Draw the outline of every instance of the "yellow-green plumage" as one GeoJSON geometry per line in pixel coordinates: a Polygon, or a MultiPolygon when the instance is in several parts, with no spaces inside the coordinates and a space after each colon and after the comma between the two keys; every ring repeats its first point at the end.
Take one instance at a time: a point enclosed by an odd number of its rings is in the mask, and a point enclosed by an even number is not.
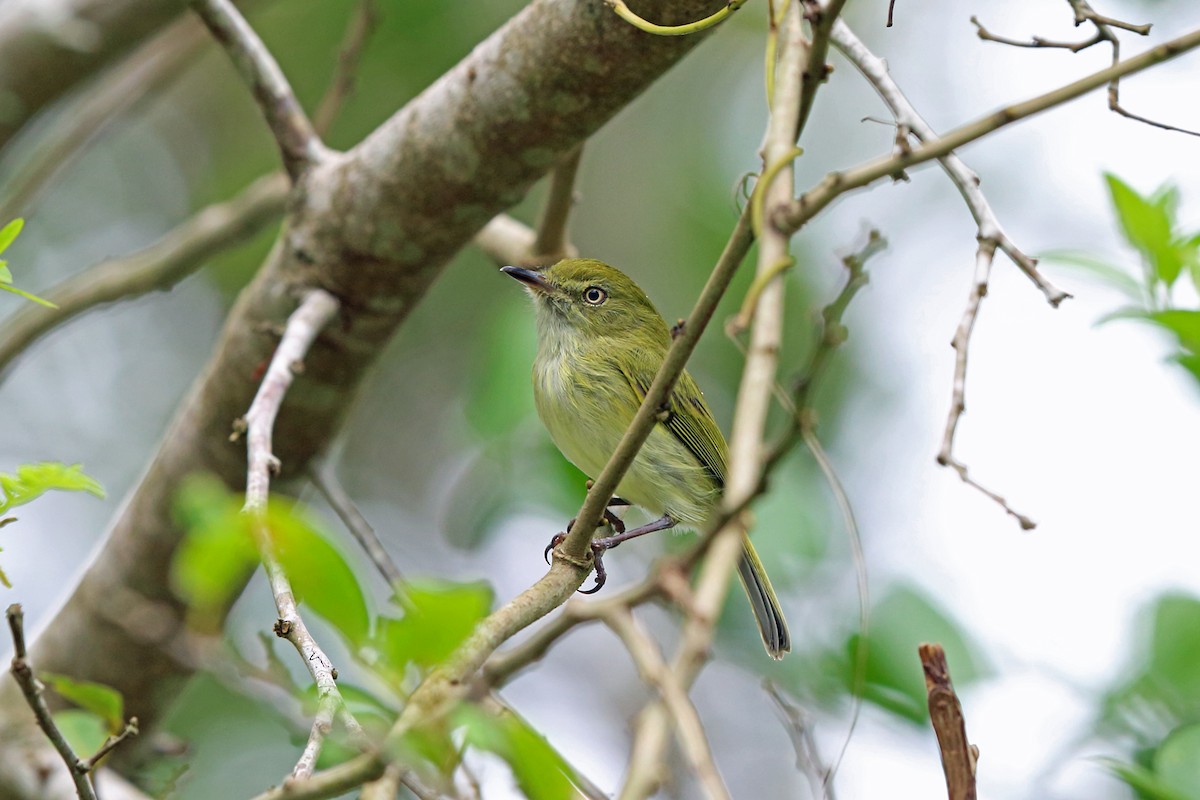
{"type": "MultiPolygon", "coordinates": [[[[613,267],[592,259],[567,259],[537,272],[505,268],[526,284],[536,305],[539,347],[533,370],[534,397],[538,412],[562,454],[593,478],[601,472],[629,425],[666,354],[671,340],[667,325],[643,291],[631,279],[613,267]]],[[[667,515],[686,527],[700,527],[716,508],[724,483],[728,447],[695,381],[684,371],[670,394],[665,418],[657,424],[618,487],[616,494],[656,515],[667,515]]],[[[738,572],[756,617],[768,654],[777,659],[790,649],[790,637],[775,593],[751,542],[746,538],[738,572]]]]}

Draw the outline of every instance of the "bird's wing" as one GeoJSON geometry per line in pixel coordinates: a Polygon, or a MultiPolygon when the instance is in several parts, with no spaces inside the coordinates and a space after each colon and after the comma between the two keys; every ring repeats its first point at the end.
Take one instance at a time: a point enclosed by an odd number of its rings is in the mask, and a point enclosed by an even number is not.
{"type": "MultiPolygon", "coordinates": [[[[660,424],[685,446],[703,466],[720,488],[724,486],[727,451],[726,443],[698,386],[685,370],[680,376],[668,399],[665,420],[660,420],[660,424]]],[[[648,368],[623,371],[640,404],[644,399],[657,369],[655,365],[638,365],[648,368]]]]}

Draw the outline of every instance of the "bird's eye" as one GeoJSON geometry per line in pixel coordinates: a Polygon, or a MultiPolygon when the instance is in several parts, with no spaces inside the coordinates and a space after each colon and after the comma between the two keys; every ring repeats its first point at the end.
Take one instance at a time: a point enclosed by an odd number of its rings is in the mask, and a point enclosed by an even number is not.
{"type": "Polygon", "coordinates": [[[603,303],[607,298],[607,293],[601,288],[597,286],[589,286],[584,291],[582,295],[585,302],[591,305],[597,306],[603,303]]]}

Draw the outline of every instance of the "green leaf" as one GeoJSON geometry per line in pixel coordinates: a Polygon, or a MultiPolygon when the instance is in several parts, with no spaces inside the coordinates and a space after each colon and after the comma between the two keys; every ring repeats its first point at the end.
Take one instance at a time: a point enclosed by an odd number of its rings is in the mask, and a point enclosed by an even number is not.
{"type": "Polygon", "coordinates": [[[74,752],[79,756],[86,759],[99,750],[108,737],[109,733],[102,718],[91,712],[81,709],[66,709],[53,714],[52,718],[74,752]]]}
{"type": "Polygon", "coordinates": [[[360,647],[368,641],[370,630],[370,617],[365,596],[356,576],[342,554],[328,542],[313,523],[294,505],[273,499],[268,508],[267,519],[277,556],[291,583],[297,599],[334,626],[353,646],[360,647]]]}
{"type": "Polygon", "coordinates": [[[17,237],[23,228],[24,222],[23,218],[16,218],[0,229],[0,252],[3,252],[17,237]]]}
{"type": "Polygon", "coordinates": [[[1173,333],[1184,348],[1194,353],[1200,353],[1200,310],[1169,309],[1164,311],[1151,312],[1145,315],[1146,319],[1173,333]]]}
{"type": "Polygon", "coordinates": [[[405,615],[400,619],[383,618],[379,621],[378,648],[385,662],[399,675],[409,663],[429,668],[442,662],[466,639],[479,621],[489,613],[494,598],[490,587],[482,583],[459,584],[435,582],[412,582],[406,586],[406,592],[402,600],[405,615]]]}
{"type": "MultiPolygon", "coordinates": [[[[176,498],[175,516],[187,533],[173,564],[173,579],[176,590],[187,600],[194,615],[193,622],[205,627],[221,618],[222,613],[241,590],[247,575],[260,561],[251,517],[241,512],[242,501],[212,477],[198,477],[187,481],[176,498]]],[[[370,622],[365,596],[355,576],[342,554],[329,544],[297,507],[289,503],[271,500],[266,515],[266,525],[277,556],[291,584],[295,598],[330,623],[356,648],[367,642],[370,622]]]]}
{"type": "Polygon", "coordinates": [[[1055,262],[1078,268],[1095,277],[1108,286],[1120,292],[1130,301],[1141,304],[1145,299],[1145,291],[1141,284],[1124,269],[1094,257],[1088,254],[1069,251],[1053,251],[1039,255],[1039,260],[1055,262]]]}
{"type": "Polygon", "coordinates": [[[220,629],[225,612],[242,589],[246,579],[260,561],[246,518],[235,497],[216,479],[210,476],[193,476],[185,481],[176,496],[173,510],[175,519],[185,532],[172,564],[172,584],[177,594],[188,603],[190,624],[203,631],[215,632],[220,629]]]}
{"type": "MultiPolygon", "coordinates": [[[[889,590],[872,611],[866,663],[864,698],[914,723],[923,724],[928,716],[925,681],[918,653],[918,645],[923,642],[937,642],[944,647],[954,683],[961,687],[986,673],[986,665],[976,653],[959,626],[930,600],[913,587],[901,585],[889,590]]],[[[848,641],[844,680],[847,686],[852,686],[859,638],[856,634],[848,641]]]]}
{"type": "Polygon", "coordinates": [[[1163,783],[1188,798],[1200,798],[1200,724],[1191,724],[1172,731],[1159,747],[1154,755],[1154,770],[1163,783]]]}
{"type": "Polygon", "coordinates": [[[6,261],[0,260],[0,284],[11,284],[13,279],[11,272],[8,268],[6,261]]]}
{"type": "Polygon", "coordinates": [[[89,681],[75,679],[54,673],[40,672],[38,677],[64,699],[100,718],[107,727],[107,732],[115,734],[125,726],[123,694],[106,685],[89,681]]]}
{"type": "Polygon", "coordinates": [[[511,714],[492,716],[475,707],[463,705],[455,716],[455,722],[463,727],[467,744],[498,756],[508,764],[523,795],[530,800],[573,800],[580,796],[569,777],[573,770],[543,736],[518,717],[511,714]]]}
{"type": "Polygon", "coordinates": [[[1101,763],[1136,792],[1138,796],[1144,800],[1189,800],[1188,796],[1182,795],[1177,792],[1160,779],[1155,773],[1139,765],[1125,763],[1112,759],[1101,759],[1101,763]]]}
{"type": "Polygon", "coordinates": [[[1149,198],[1143,197],[1113,174],[1107,172],[1105,176],[1116,213],[1126,239],[1145,256],[1152,269],[1148,277],[1148,284],[1158,280],[1170,287],[1177,280],[1184,263],[1183,254],[1177,246],[1172,232],[1174,211],[1178,203],[1178,192],[1172,188],[1161,189],[1149,198]]]}
{"type": "Polygon", "coordinates": [[[77,464],[68,466],[57,462],[43,462],[39,463],[19,466],[15,475],[0,473],[0,489],[6,498],[0,504],[0,514],[14,507],[26,504],[36,499],[46,492],[53,490],[86,492],[100,498],[105,496],[102,486],[92,478],[83,473],[81,466],[77,464]]]}

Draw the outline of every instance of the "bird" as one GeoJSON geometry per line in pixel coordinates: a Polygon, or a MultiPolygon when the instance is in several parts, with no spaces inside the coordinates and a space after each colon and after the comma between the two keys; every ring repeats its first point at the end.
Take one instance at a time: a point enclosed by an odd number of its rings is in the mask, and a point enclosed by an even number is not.
{"type": "MultiPolygon", "coordinates": [[[[538,348],[531,373],[536,411],[561,453],[592,479],[600,474],[633,419],[671,345],[671,330],[643,290],[626,274],[604,262],[588,258],[568,258],[538,269],[506,265],[500,270],[523,284],[535,306],[538,348]]],[[[724,486],[728,456],[727,444],[698,385],[686,370],[681,373],[647,439],[617,487],[613,505],[627,501],[659,517],[652,523],[596,542],[611,546],[643,533],[675,527],[698,529],[716,512],[724,486]]],[[[777,660],[791,650],[790,634],[781,607],[765,569],[749,538],[744,533],[738,573],[754,614],[767,654],[777,660]]],[[[604,575],[597,560],[597,590],[604,575]]]]}

